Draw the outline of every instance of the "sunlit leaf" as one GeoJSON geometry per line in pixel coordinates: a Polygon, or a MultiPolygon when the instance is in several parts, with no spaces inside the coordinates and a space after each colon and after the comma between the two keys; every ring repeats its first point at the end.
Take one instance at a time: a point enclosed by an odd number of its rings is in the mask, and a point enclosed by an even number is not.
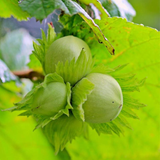
{"type": "Polygon", "coordinates": [[[0,17],[6,18],[10,18],[8,17],[14,16],[16,19],[21,20],[27,20],[27,17],[29,17],[29,14],[26,12],[25,12],[19,7],[18,2],[17,0],[8,0],[6,1],[1,1],[0,8],[0,17]]]}

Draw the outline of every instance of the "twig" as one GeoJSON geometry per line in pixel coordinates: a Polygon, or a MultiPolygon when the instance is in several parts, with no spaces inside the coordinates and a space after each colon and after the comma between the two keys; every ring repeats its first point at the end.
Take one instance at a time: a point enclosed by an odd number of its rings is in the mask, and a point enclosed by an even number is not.
{"type": "Polygon", "coordinates": [[[16,71],[12,71],[12,73],[20,78],[27,78],[33,80],[33,81],[42,80],[44,79],[44,75],[36,71],[34,71],[30,69],[28,70],[16,71]]]}

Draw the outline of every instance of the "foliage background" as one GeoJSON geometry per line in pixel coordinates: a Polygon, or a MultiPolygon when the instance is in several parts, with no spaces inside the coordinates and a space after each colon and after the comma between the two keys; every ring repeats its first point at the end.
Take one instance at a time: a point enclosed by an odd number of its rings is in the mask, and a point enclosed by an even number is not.
{"type": "MultiPolygon", "coordinates": [[[[98,56],[100,62],[102,61],[112,67],[130,61],[134,58],[134,62],[138,68],[131,65],[125,71],[133,72],[135,69],[138,78],[148,77],[148,83],[142,87],[140,93],[136,92],[135,91],[134,96],[139,98],[144,103],[148,106],[137,111],[137,114],[140,118],[140,120],[128,119],[133,129],[131,130],[125,129],[125,135],[118,136],[116,135],[104,135],[98,136],[95,131],[90,129],[90,138],[88,142],[82,137],[75,139],[72,143],[68,143],[66,148],[69,152],[69,156],[65,151],[56,157],[52,147],[48,142],[41,131],[40,129],[33,132],[33,129],[36,124],[33,118],[20,117],[16,116],[20,113],[0,112],[0,159],[8,160],[15,159],[22,160],[26,159],[31,160],[45,159],[49,160],[53,159],[55,160],[62,159],[66,160],[70,157],[74,160],[90,159],[95,160],[99,159],[118,160],[126,160],[130,159],[133,160],[137,159],[144,160],[156,160],[160,159],[160,104],[159,87],[160,81],[159,64],[154,66],[152,65],[145,68],[141,67],[141,63],[145,64],[144,59],[148,63],[149,59],[154,60],[160,58],[159,50],[157,48],[157,53],[148,53],[145,48],[142,57],[136,54],[136,58],[133,54],[127,54],[120,57],[112,63],[108,63],[104,61],[112,58],[104,54],[106,51],[105,47],[102,47],[100,56],[98,56]],[[155,83],[148,84],[153,81],[155,83]]],[[[13,18],[11,19],[0,19],[0,31],[1,41],[0,45],[1,53],[4,47],[8,54],[6,60],[9,56],[13,61],[14,54],[12,57],[13,50],[18,53],[16,58],[14,60],[15,64],[10,61],[6,62],[11,70],[18,68],[24,69],[28,60],[23,63],[19,63],[20,61],[18,57],[27,50],[26,54],[32,50],[31,42],[34,38],[30,36],[26,30],[20,30],[20,34],[12,32],[13,36],[12,36],[10,31],[26,25],[26,22],[17,23],[13,18]],[[4,40],[5,33],[8,33],[8,39],[4,40]],[[19,43],[18,39],[25,42],[23,44],[19,43]]],[[[138,1],[129,0],[137,12],[137,16],[132,20],[135,22],[144,24],[155,28],[160,29],[158,21],[159,13],[158,0],[146,1],[142,0],[137,2],[138,1]]],[[[18,90],[13,82],[4,84],[0,86],[0,108],[7,108],[11,106],[20,99],[21,95],[24,95],[27,91],[31,89],[32,85],[29,81],[24,80],[24,84],[20,84],[18,90]]],[[[27,27],[29,30],[31,35],[35,37],[40,37],[40,31],[37,31],[41,24],[37,23],[33,20],[34,25],[27,27]]],[[[46,29],[47,24],[43,21],[42,28],[46,29]]],[[[92,51],[93,53],[97,52],[96,48],[92,47],[92,51]]]]}

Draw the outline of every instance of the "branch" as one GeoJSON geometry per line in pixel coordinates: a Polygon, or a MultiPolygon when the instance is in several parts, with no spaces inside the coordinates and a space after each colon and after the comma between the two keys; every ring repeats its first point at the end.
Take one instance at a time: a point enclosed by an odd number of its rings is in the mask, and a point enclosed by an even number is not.
{"type": "Polygon", "coordinates": [[[30,69],[28,70],[16,71],[12,71],[12,73],[20,78],[27,78],[33,80],[33,81],[42,80],[44,79],[44,75],[43,74],[36,71],[34,71],[30,69]]]}

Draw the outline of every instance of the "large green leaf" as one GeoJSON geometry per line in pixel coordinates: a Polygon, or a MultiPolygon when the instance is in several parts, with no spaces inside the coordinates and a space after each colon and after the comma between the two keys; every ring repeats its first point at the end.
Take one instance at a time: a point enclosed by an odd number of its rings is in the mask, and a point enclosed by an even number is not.
{"type": "MultiPolygon", "coordinates": [[[[42,21],[45,18],[56,9],[62,9],[65,13],[70,15],[79,14],[90,27],[93,31],[97,37],[99,41],[103,43],[108,49],[111,54],[114,54],[114,49],[106,37],[105,38],[99,27],[88,14],[79,4],[71,0],[45,0],[41,1],[37,0],[23,0],[20,4],[20,6],[23,10],[28,12],[29,13],[31,17],[35,17],[37,19],[42,21]]],[[[107,14],[106,12],[105,14],[107,14]]]]}
{"type": "MultiPolygon", "coordinates": [[[[158,121],[160,115],[157,111],[160,105],[159,93],[160,75],[159,69],[160,65],[160,34],[157,30],[152,28],[146,27],[128,22],[124,19],[118,18],[110,18],[105,22],[100,22],[99,24],[102,30],[112,43],[116,50],[116,56],[109,56],[104,53],[104,47],[101,51],[101,56],[102,61],[110,66],[113,66],[122,63],[129,63],[128,67],[126,67],[125,72],[132,72],[132,74],[136,74],[137,78],[142,78],[147,77],[146,82],[142,88],[140,93],[136,92],[133,95],[147,105],[147,107],[143,109],[143,115],[147,114],[150,118],[147,122],[152,119],[151,115],[153,116],[155,121],[158,121]],[[108,25],[104,25],[104,23],[107,24],[108,25]]],[[[158,130],[154,127],[154,133],[157,134],[158,130]]],[[[145,131],[146,129],[151,135],[151,131],[145,127],[145,131]]],[[[94,51],[101,48],[93,48],[94,51]]]]}
{"type": "MultiPolygon", "coordinates": [[[[128,65],[122,70],[116,72],[117,75],[124,74],[124,78],[125,78],[125,74],[129,72],[136,75],[137,78],[143,78],[147,77],[146,82],[140,89],[140,92],[135,92],[131,95],[147,105],[146,107],[140,109],[137,114],[140,120],[130,119],[127,118],[131,125],[131,127],[126,123],[122,123],[128,126],[128,128],[132,128],[132,130],[125,130],[125,135],[121,137],[100,134],[102,135],[99,137],[92,131],[90,135],[90,143],[86,142],[81,138],[79,138],[70,145],[70,143],[66,149],[72,150],[71,156],[73,160],[90,159],[97,159],[126,160],[130,159],[137,160],[135,159],[146,160],[158,160],[160,156],[159,152],[160,138],[160,129],[159,131],[160,123],[160,114],[159,110],[160,102],[159,94],[160,88],[160,74],[159,70],[160,64],[160,32],[152,28],[146,27],[132,23],[128,22],[124,19],[120,18],[109,18],[104,21],[98,21],[96,22],[100,27],[105,35],[112,43],[115,48],[116,52],[116,56],[111,56],[105,52],[107,52],[106,48],[102,46],[95,41],[90,42],[91,49],[93,54],[96,55],[97,60],[97,64],[102,63],[110,67],[114,67],[118,65],[128,63],[128,65]],[[78,150],[83,150],[81,157],[77,158],[78,150]]],[[[133,105],[138,102],[134,101],[127,101],[128,108],[130,108],[130,103],[135,108],[143,107],[144,105],[139,103],[139,105],[133,105]]],[[[107,130],[106,126],[102,126],[98,129],[102,132],[107,130]]],[[[117,117],[122,118],[124,122],[123,115],[127,114],[124,113],[117,117]]],[[[121,78],[118,80],[120,80],[126,80],[121,78]]],[[[124,105],[127,98],[126,95],[124,105]]]]}
{"type": "Polygon", "coordinates": [[[0,17],[7,18],[12,17],[10,16],[14,16],[16,19],[21,20],[27,20],[27,17],[29,17],[29,14],[26,12],[25,12],[19,7],[18,2],[17,0],[8,0],[6,1],[1,1],[0,6],[0,17]]]}
{"type": "MultiPolygon", "coordinates": [[[[119,83],[124,82],[123,87],[128,90],[137,89],[131,86],[126,88],[125,85],[125,81],[134,76],[140,79],[147,78],[145,84],[140,88],[140,92],[135,92],[131,94],[133,98],[139,99],[142,104],[133,99],[131,100],[129,95],[125,96],[124,100],[127,108],[131,109],[138,109],[139,107],[143,107],[136,113],[141,120],[132,120],[127,118],[131,125],[127,123],[122,115],[131,116],[136,119],[138,117],[134,114],[128,114],[126,110],[121,114],[113,122],[115,121],[127,127],[133,129],[129,131],[125,129],[125,136],[120,138],[115,136],[102,135],[99,137],[91,130],[91,140],[89,143],[82,139],[78,139],[66,148],[73,151],[70,156],[75,160],[89,159],[119,159],[117,160],[137,159],[146,160],[159,159],[159,143],[160,139],[159,135],[160,119],[160,114],[159,110],[160,102],[159,94],[160,74],[159,70],[160,64],[160,33],[155,29],[132,23],[120,18],[109,18],[104,21],[95,21],[100,26],[102,30],[112,43],[116,50],[116,56],[111,56],[106,54],[107,50],[104,46],[97,43],[89,29],[80,22],[76,25],[76,19],[74,17],[66,30],[64,30],[63,34],[72,34],[86,40],[90,46],[95,57],[97,65],[104,64],[110,67],[114,67],[123,64],[129,64],[122,70],[117,69],[114,75],[119,82],[119,83]],[[78,158],[79,150],[83,150],[83,154],[78,158]],[[85,28],[85,36],[81,29],[83,25],[85,28]],[[77,34],[74,29],[69,31],[69,28],[74,28],[75,26],[77,30],[77,34]],[[144,103],[148,106],[144,107],[144,103]],[[115,149],[117,153],[115,156],[115,149]],[[90,151],[91,147],[93,151],[90,151]]],[[[98,66],[98,71],[110,74],[113,70],[106,70],[106,67],[98,66]]],[[[102,126],[93,127],[102,133],[107,131],[107,125],[102,126]]],[[[135,81],[135,86],[141,85],[141,82],[135,81]]],[[[119,68],[123,68],[123,65],[119,68]]]]}
{"type": "MultiPolygon", "coordinates": [[[[147,77],[147,82],[146,84],[150,83],[156,85],[158,85],[159,80],[160,76],[159,72],[160,58],[160,32],[159,32],[155,29],[147,27],[142,26],[144,25],[139,25],[128,22],[124,19],[120,18],[109,18],[105,21],[100,21],[98,22],[102,30],[112,43],[113,45],[116,49],[116,55],[114,56],[105,55],[104,52],[106,52],[105,48],[102,46],[101,50],[101,54],[97,55],[100,58],[101,55],[104,60],[102,61],[110,66],[114,66],[118,64],[125,63],[129,63],[128,67],[126,67],[127,70],[133,73],[137,74],[138,77],[141,78],[147,77]],[[154,68],[154,72],[152,71],[154,68]]],[[[94,45],[92,49],[95,53],[101,49],[97,45],[95,49],[94,45]]]]}

